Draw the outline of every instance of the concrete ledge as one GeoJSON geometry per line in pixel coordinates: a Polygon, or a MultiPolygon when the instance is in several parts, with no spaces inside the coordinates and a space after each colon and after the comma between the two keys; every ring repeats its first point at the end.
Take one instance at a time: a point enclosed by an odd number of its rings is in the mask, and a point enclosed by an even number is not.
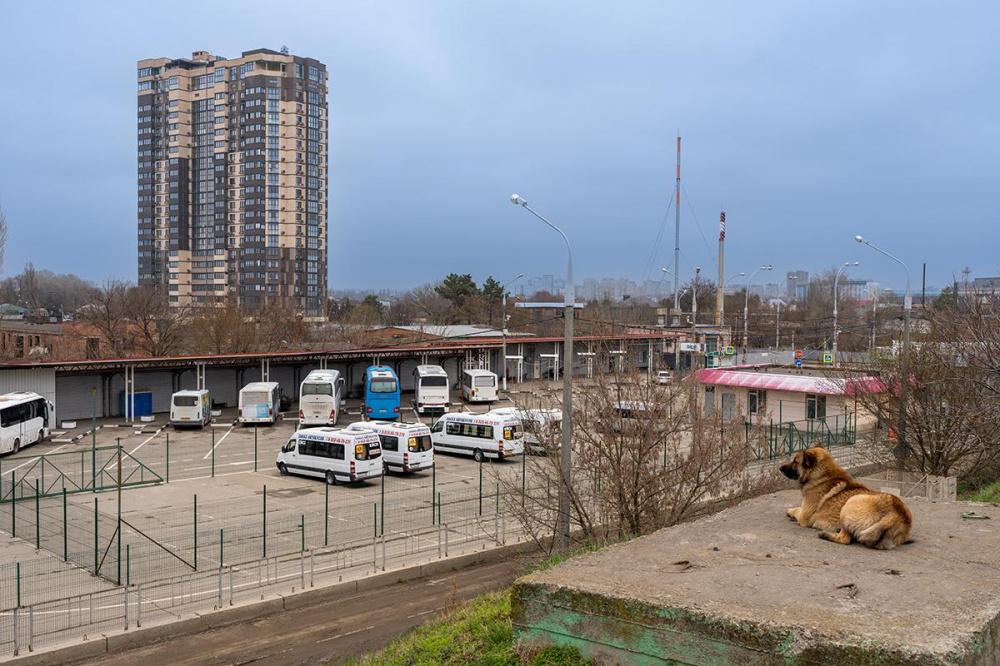
{"type": "Polygon", "coordinates": [[[962,520],[968,504],[908,500],[915,519],[913,542],[891,551],[874,551],[858,545],[844,546],[819,540],[816,531],[798,527],[784,516],[784,508],[798,504],[799,491],[785,491],[747,501],[720,513],[567,561],[549,570],[521,578],[514,586],[513,615],[517,634],[525,645],[565,644],[577,646],[585,656],[614,663],[751,664],[1000,664],[1000,507],[979,504],[971,507],[993,520],[962,520]]]}
{"type": "Polygon", "coordinates": [[[6,662],[19,666],[53,666],[81,661],[198,633],[236,623],[258,620],[283,611],[317,606],[361,593],[388,587],[397,583],[467,568],[481,564],[494,562],[537,550],[536,543],[528,541],[469,553],[427,563],[394,569],[362,578],[305,590],[260,601],[245,603],[215,611],[205,611],[174,622],[151,625],[127,631],[114,632],[84,642],[27,653],[6,662]]]}

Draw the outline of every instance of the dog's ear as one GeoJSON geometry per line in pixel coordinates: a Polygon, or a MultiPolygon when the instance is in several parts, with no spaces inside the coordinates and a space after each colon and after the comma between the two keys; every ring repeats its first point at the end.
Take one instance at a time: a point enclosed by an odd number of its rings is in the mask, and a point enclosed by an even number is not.
{"type": "Polygon", "coordinates": [[[802,461],[802,466],[806,469],[810,469],[814,466],[816,462],[816,458],[814,453],[807,450],[803,452],[802,461]]]}

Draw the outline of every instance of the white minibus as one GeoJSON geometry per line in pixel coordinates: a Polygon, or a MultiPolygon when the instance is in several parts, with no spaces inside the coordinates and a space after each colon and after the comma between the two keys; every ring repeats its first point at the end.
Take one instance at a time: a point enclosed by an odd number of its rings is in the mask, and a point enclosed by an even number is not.
{"type": "Polygon", "coordinates": [[[170,409],[170,424],[175,427],[188,426],[203,427],[209,424],[211,420],[211,398],[208,390],[182,390],[172,394],[170,409]]]}
{"type": "Polygon", "coordinates": [[[350,424],[345,430],[349,431],[372,430],[379,436],[384,464],[387,470],[408,473],[431,468],[433,464],[433,448],[430,429],[426,425],[419,423],[403,423],[383,421],[370,421],[350,424]]]}
{"type": "Polygon", "coordinates": [[[420,365],[414,371],[415,397],[414,401],[416,410],[419,414],[431,412],[445,412],[450,404],[448,375],[440,365],[420,365]]]}
{"type": "Polygon", "coordinates": [[[54,406],[41,395],[31,392],[12,392],[0,396],[0,453],[16,453],[23,447],[40,442],[49,436],[54,418],[54,406]]]}
{"type": "Polygon", "coordinates": [[[352,431],[327,427],[297,430],[280,450],[276,460],[278,471],[283,475],[291,473],[322,478],[331,486],[339,482],[351,483],[381,476],[383,472],[379,439],[378,435],[370,430],[352,431]]]}
{"type": "Polygon", "coordinates": [[[489,413],[507,417],[518,418],[521,422],[524,435],[524,447],[530,454],[545,455],[550,450],[558,451],[561,444],[560,436],[561,432],[562,411],[557,409],[510,407],[492,409],[489,413]]]}
{"type": "Polygon", "coordinates": [[[462,375],[462,394],[465,402],[494,402],[498,399],[497,392],[497,375],[487,370],[475,369],[465,369],[462,375]]]}
{"type": "Polygon", "coordinates": [[[313,370],[302,381],[299,388],[299,406],[298,417],[300,426],[329,425],[335,425],[338,419],[343,398],[344,381],[341,377],[339,370],[313,370]]]}
{"type": "Polygon", "coordinates": [[[488,413],[481,415],[462,413],[446,413],[435,422],[431,429],[431,437],[435,450],[468,455],[471,454],[478,463],[485,458],[501,459],[523,453],[523,435],[521,423],[517,418],[488,413]]]}
{"type": "Polygon", "coordinates": [[[272,424],[276,422],[279,410],[279,384],[275,382],[253,382],[243,387],[239,394],[239,422],[243,424],[272,424]]]}

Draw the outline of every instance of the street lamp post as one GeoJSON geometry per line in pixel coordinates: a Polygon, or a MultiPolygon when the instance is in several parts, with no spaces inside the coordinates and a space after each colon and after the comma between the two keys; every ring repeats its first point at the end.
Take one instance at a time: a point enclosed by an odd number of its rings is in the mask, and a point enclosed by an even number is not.
{"type": "Polygon", "coordinates": [[[839,366],[838,349],[838,338],[839,334],[838,321],[838,284],[840,276],[851,266],[858,266],[860,262],[856,261],[854,263],[847,261],[836,271],[833,289],[833,337],[832,341],[833,361],[834,367],[839,366]]]}
{"type": "Polygon", "coordinates": [[[743,356],[745,362],[748,346],[748,315],[749,291],[753,277],[760,271],[769,271],[773,270],[773,265],[769,264],[765,264],[756,269],[748,276],[745,294],[744,321],[743,350],[743,356]]]}
{"type": "MultiPolygon", "coordinates": [[[[866,245],[876,251],[893,260],[903,267],[906,277],[906,285],[904,303],[904,338],[900,364],[900,402],[897,437],[902,451],[905,451],[906,439],[907,404],[909,387],[908,366],[908,358],[910,345],[911,317],[912,298],[909,269],[905,263],[897,257],[873,244],[860,235],[855,235],[855,239],[858,243],[866,245]]],[[[897,453],[897,460],[902,461],[902,456],[897,453]]]]}
{"type": "Polygon", "coordinates": [[[695,328],[697,325],[697,291],[698,279],[701,268],[696,266],[695,270],[694,283],[692,290],[692,324],[695,328]]]}
{"type": "Polygon", "coordinates": [[[502,285],[502,326],[501,330],[502,336],[502,365],[503,369],[502,386],[503,391],[507,392],[507,350],[506,339],[508,334],[506,309],[507,299],[507,285],[511,284],[524,276],[523,272],[519,274],[502,285]]]}
{"type": "Polygon", "coordinates": [[[780,311],[782,303],[780,299],[776,301],[776,327],[775,350],[777,351],[780,346],[780,311]]]}
{"type": "Polygon", "coordinates": [[[562,480],[558,495],[557,540],[562,549],[568,548],[570,541],[570,503],[569,492],[572,482],[572,418],[573,322],[575,302],[575,291],[573,275],[572,249],[567,236],[563,231],[529,206],[525,199],[514,193],[510,198],[513,204],[522,207],[558,233],[562,238],[567,248],[567,275],[564,293],[564,317],[565,321],[564,338],[562,423],[560,461],[562,480]]]}

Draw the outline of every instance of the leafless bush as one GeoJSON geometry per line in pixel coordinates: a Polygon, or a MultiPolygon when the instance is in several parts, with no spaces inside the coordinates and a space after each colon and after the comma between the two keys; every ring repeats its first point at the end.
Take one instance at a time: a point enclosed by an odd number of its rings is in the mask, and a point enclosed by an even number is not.
{"type": "MultiPolygon", "coordinates": [[[[579,540],[586,542],[608,537],[628,538],[705,515],[734,502],[778,487],[774,472],[754,472],[747,468],[753,454],[746,440],[742,419],[727,422],[717,413],[706,417],[693,389],[685,384],[656,385],[641,374],[603,376],[579,386],[574,394],[573,467],[570,487],[571,517],[579,540]]],[[[538,440],[549,455],[528,457],[523,482],[521,478],[504,481],[514,514],[525,530],[541,545],[554,531],[558,506],[558,493],[562,478],[559,454],[559,431],[525,418],[526,438],[538,440]]],[[[555,393],[522,402],[521,409],[559,407],[555,393]]]]}

